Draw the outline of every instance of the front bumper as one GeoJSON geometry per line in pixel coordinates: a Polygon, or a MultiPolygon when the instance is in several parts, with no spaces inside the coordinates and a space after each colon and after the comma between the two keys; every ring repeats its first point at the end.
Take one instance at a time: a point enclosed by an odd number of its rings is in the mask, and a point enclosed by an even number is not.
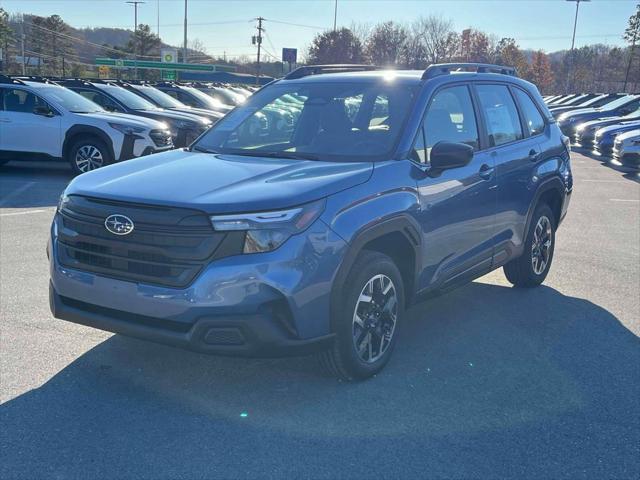
{"type": "Polygon", "coordinates": [[[66,267],[59,263],[55,220],[48,249],[50,260],[50,304],[53,315],[57,318],[113,332],[200,352],[231,355],[267,357],[306,354],[325,348],[332,342],[329,319],[331,287],[346,248],[346,243],[319,219],[307,231],[292,237],[278,249],[268,253],[232,256],[213,261],[204,268],[191,284],[181,289],[133,282],[66,267]]]}
{"type": "Polygon", "coordinates": [[[183,325],[178,322],[164,321],[151,317],[147,317],[85,303],[59,295],[51,283],[49,289],[50,309],[56,318],[132,337],[198,352],[210,354],[256,357],[267,357],[304,355],[328,348],[333,340],[333,334],[309,339],[290,339],[267,314],[212,316],[204,316],[199,318],[192,324],[183,325]]]}

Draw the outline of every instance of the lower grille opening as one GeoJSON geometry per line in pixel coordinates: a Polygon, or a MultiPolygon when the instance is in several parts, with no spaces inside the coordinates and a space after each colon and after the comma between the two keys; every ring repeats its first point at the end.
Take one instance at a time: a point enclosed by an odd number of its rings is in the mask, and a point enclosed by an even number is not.
{"type": "Polygon", "coordinates": [[[68,297],[60,296],[62,303],[67,306],[91,313],[107,316],[111,318],[149,327],[183,333],[190,330],[191,325],[180,322],[165,319],[161,319],[132,313],[91,304],[77,300],[68,297]]]}

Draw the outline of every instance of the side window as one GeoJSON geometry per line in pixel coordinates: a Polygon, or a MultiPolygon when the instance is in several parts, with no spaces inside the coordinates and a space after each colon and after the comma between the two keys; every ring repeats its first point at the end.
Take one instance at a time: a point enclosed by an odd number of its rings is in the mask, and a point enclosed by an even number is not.
{"type": "Polygon", "coordinates": [[[531,136],[537,135],[543,132],[545,127],[545,123],[543,118],[538,109],[528,94],[518,88],[514,88],[514,92],[522,111],[523,116],[526,122],[529,132],[531,136]]]}
{"type": "Polygon", "coordinates": [[[421,128],[423,134],[418,135],[412,154],[414,160],[429,163],[430,150],[436,143],[443,141],[468,144],[478,151],[479,145],[479,138],[476,120],[470,93],[466,86],[457,86],[443,89],[436,93],[430,103],[421,128]],[[419,143],[422,139],[424,145],[421,149],[419,143]]]}
{"type": "Polygon", "coordinates": [[[98,92],[86,90],[79,90],[76,92],[83,96],[89,100],[99,105],[103,108],[108,111],[115,112],[122,111],[110,98],[98,92]]]}
{"type": "Polygon", "coordinates": [[[523,135],[522,129],[515,104],[507,87],[503,85],[477,85],[477,89],[480,105],[485,114],[490,142],[492,146],[497,146],[522,139],[523,135]]]}
{"type": "Polygon", "coordinates": [[[2,98],[2,110],[14,112],[27,113],[33,113],[35,108],[39,106],[47,106],[45,101],[33,94],[27,91],[19,89],[5,89],[2,98]]]}

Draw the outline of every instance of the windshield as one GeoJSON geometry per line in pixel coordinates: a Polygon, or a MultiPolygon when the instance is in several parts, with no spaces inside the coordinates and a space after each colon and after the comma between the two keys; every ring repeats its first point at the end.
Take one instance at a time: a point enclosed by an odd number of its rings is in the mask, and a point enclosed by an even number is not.
{"type": "Polygon", "coordinates": [[[165,108],[185,108],[186,105],[169,95],[153,87],[147,86],[142,87],[140,86],[132,86],[135,90],[148,97],[155,103],[160,107],[165,108]]]}
{"type": "Polygon", "coordinates": [[[275,85],[258,92],[224,118],[197,142],[194,148],[203,151],[249,155],[315,159],[339,161],[375,161],[389,158],[399,138],[416,94],[416,87],[385,82],[375,83],[312,83],[275,85]],[[288,111],[273,107],[284,103],[289,107],[288,111]]]}
{"type": "Polygon", "coordinates": [[[150,102],[136,94],[118,86],[101,84],[95,84],[96,87],[110,94],[111,95],[128,108],[135,110],[157,110],[158,108],[150,102]]]}
{"type": "Polygon", "coordinates": [[[621,98],[619,98],[608,103],[607,103],[600,108],[600,110],[611,110],[630,102],[636,98],[638,98],[635,96],[625,96],[621,98]]]}
{"type": "Polygon", "coordinates": [[[53,103],[55,103],[69,111],[75,113],[88,113],[103,112],[104,110],[97,104],[87,99],[81,95],[71,90],[61,87],[50,86],[52,87],[43,87],[39,90],[47,100],[49,100],[53,103]]]}

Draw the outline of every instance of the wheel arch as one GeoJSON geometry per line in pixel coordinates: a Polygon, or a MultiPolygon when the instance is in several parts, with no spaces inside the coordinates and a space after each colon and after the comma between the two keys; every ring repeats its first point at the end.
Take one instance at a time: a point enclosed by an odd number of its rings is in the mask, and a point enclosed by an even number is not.
{"type": "Polygon", "coordinates": [[[64,159],[66,159],[70,149],[79,138],[86,137],[95,137],[104,142],[108,149],[112,159],[116,159],[112,139],[102,129],[89,125],[83,125],[79,124],[72,127],[66,131],[63,144],[62,155],[64,159]]]}
{"type": "Polygon", "coordinates": [[[337,317],[342,288],[350,271],[358,256],[364,250],[373,250],[384,254],[390,257],[399,269],[403,279],[405,294],[405,303],[409,304],[413,297],[421,260],[422,244],[418,226],[413,218],[403,214],[383,221],[374,225],[366,227],[356,234],[348,247],[334,280],[331,295],[331,331],[335,331],[334,322],[337,317]]]}
{"type": "Polygon", "coordinates": [[[560,223],[562,211],[562,206],[565,194],[565,187],[561,179],[556,176],[545,181],[539,186],[531,203],[527,216],[526,228],[525,232],[528,232],[529,230],[535,209],[542,203],[546,203],[551,209],[554,214],[555,226],[557,227],[560,223]]]}

